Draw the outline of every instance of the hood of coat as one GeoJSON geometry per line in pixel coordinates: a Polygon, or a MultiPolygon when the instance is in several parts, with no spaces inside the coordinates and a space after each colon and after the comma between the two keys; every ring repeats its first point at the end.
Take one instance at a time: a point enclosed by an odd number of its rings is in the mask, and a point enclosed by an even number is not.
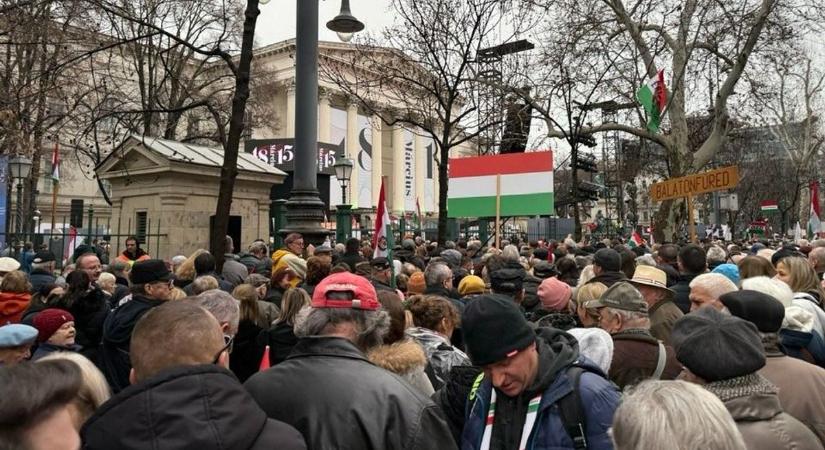
{"type": "Polygon", "coordinates": [[[768,420],[783,412],[777,393],[777,387],[758,373],[754,373],[744,376],[710,383],[704,386],[708,390],[721,399],[735,421],[757,421],[768,420]]]}
{"type": "Polygon", "coordinates": [[[110,448],[133,449],[156,448],[180,448],[182,439],[186,439],[186,448],[211,449],[247,449],[255,442],[265,425],[267,417],[230,371],[215,365],[200,365],[171,369],[127,388],[110,399],[86,422],[81,431],[84,443],[91,448],[110,448]]]}
{"type": "MultiPolygon", "coordinates": [[[[561,330],[550,328],[540,328],[536,330],[537,337],[536,342],[539,359],[538,375],[532,384],[526,390],[526,397],[530,398],[547,389],[557,377],[559,373],[579,359],[578,342],[573,336],[561,330]]],[[[602,371],[593,364],[596,372],[602,371]]],[[[590,364],[589,360],[585,360],[590,364]]]]}
{"type": "Polygon", "coordinates": [[[0,292],[0,315],[12,315],[20,313],[28,307],[31,299],[31,294],[27,293],[22,293],[0,292]]]}
{"type": "Polygon", "coordinates": [[[799,306],[795,305],[790,305],[785,308],[785,316],[783,320],[782,328],[800,331],[809,332],[813,329],[814,323],[814,318],[813,314],[799,306]]]}
{"type": "Polygon", "coordinates": [[[406,374],[423,368],[427,365],[427,360],[424,352],[420,345],[411,339],[407,339],[388,345],[383,345],[370,350],[367,356],[371,362],[391,372],[398,374],[406,374]]]}

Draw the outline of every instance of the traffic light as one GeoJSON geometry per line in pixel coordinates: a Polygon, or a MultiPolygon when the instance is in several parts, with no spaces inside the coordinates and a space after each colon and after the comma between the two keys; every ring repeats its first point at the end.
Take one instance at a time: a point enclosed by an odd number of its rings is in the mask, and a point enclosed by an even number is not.
{"type": "Polygon", "coordinates": [[[573,160],[571,164],[571,168],[593,173],[597,172],[598,170],[595,156],[591,154],[579,154],[577,158],[573,160]]]}

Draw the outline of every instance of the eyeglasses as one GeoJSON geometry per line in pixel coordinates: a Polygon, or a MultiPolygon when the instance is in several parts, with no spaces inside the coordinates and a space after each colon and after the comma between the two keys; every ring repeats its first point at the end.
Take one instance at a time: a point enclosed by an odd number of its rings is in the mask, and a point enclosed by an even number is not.
{"type": "Polygon", "coordinates": [[[217,353],[212,363],[213,364],[218,364],[221,355],[225,352],[228,354],[231,354],[233,349],[234,339],[232,336],[224,335],[225,346],[217,353]]]}

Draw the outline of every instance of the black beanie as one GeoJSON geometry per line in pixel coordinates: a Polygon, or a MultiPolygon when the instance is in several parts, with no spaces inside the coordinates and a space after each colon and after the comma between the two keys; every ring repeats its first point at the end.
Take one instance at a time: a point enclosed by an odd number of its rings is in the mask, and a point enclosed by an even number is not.
{"type": "Polygon", "coordinates": [[[467,352],[474,365],[483,366],[501,361],[535,342],[536,336],[523,314],[511,298],[498,294],[487,294],[478,296],[468,304],[462,315],[462,333],[467,352]]]}
{"type": "Polygon", "coordinates": [[[756,326],[758,330],[764,333],[775,333],[779,331],[782,325],[785,314],[785,308],[778,300],[767,294],[758,291],[748,290],[742,290],[729,293],[722,295],[719,300],[729,310],[732,315],[739,317],[752,323],[756,326]]]}

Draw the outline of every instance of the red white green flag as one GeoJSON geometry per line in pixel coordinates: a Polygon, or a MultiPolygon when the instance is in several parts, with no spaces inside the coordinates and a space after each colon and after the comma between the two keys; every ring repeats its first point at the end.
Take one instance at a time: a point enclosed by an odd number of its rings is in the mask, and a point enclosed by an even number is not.
{"type": "Polygon", "coordinates": [[[518,153],[449,159],[448,217],[496,217],[497,178],[500,178],[500,194],[501,216],[529,216],[553,214],[554,208],[553,175],[553,157],[550,151],[518,153]]]}
{"type": "Polygon", "coordinates": [[[639,231],[634,230],[628,243],[631,248],[634,248],[642,245],[644,241],[643,240],[641,236],[638,232],[639,231]]]}
{"type": "Polygon", "coordinates": [[[809,239],[812,239],[818,236],[821,231],[820,210],[819,204],[818,185],[818,181],[812,181],[810,184],[810,196],[811,200],[810,211],[810,215],[807,227],[807,234],[809,239]]]}
{"type": "Polygon", "coordinates": [[[659,70],[656,77],[648,81],[648,83],[642,86],[637,93],[637,99],[645,110],[648,118],[647,127],[650,132],[654,133],[658,133],[667,100],[667,93],[665,83],[663,70],[659,70]]]}
{"type": "Polygon", "coordinates": [[[775,213],[779,210],[778,206],[778,202],[775,200],[766,200],[761,202],[760,208],[763,213],[775,213]]]}
{"type": "Polygon", "coordinates": [[[56,141],[55,144],[52,156],[52,172],[50,176],[54,183],[59,183],[59,167],[60,163],[59,156],[59,145],[56,141]]]}
{"type": "Polygon", "coordinates": [[[387,207],[385,194],[384,179],[382,179],[379,196],[379,200],[377,210],[375,226],[375,232],[373,238],[374,257],[378,257],[379,250],[378,243],[381,237],[384,237],[388,239],[388,248],[392,248],[389,244],[390,237],[387,234],[386,228],[390,223],[390,218],[387,207]]]}

